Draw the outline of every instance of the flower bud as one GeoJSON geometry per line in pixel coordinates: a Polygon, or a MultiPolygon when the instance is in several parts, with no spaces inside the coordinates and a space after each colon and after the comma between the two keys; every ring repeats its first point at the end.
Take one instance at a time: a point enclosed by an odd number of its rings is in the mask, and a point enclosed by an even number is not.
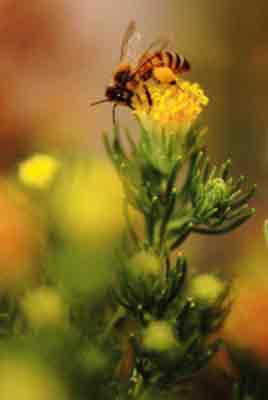
{"type": "Polygon", "coordinates": [[[10,400],[14,399],[27,400],[67,400],[67,397],[65,389],[60,381],[55,378],[50,371],[36,363],[25,361],[18,357],[13,356],[9,358],[1,359],[0,366],[0,386],[1,400],[10,400]]]}
{"type": "Polygon", "coordinates": [[[131,259],[129,263],[129,272],[135,276],[138,277],[158,277],[161,273],[161,262],[160,258],[156,256],[153,252],[142,250],[134,255],[131,259]]]}
{"type": "Polygon", "coordinates": [[[212,208],[222,205],[226,200],[228,193],[227,185],[226,185],[225,181],[221,178],[215,178],[208,182],[208,183],[205,189],[206,190],[205,201],[211,209],[212,208]]]}
{"type": "Polygon", "coordinates": [[[56,188],[52,200],[52,209],[57,221],[57,225],[64,236],[66,235],[77,241],[85,241],[103,244],[104,242],[108,244],[112,239],[122,232],[124,228],[123,207],[123,190],[121,182],[113,168],[107,161],[95,160],[90,161],[81,160],[70,164],[65,168],[56,188]]]}
{"type": "Polygon", "coordinates": [[[22,302],[21,306],[24,313],[26,317],[30,324],[34,327],[40,327],[50,325],[57,325],[63,323],[64,319],[64,306],[63,302],[61,298],[55,290],[48,288],[43,287],[43,288],[36,289],[26,294],[22,302]]]}
{"type": "Polygon", "coordinates": [[[209,305],[213,305],[226,288],[223,282],[215,276],[207,273],[208,274],[201,274],[193,277],[189,284],[188,291],[188,295],[194,299],[204,304],[209,305]]]}
{"type": "Polygon", "coordinates": [[[143,339],[143,344],[146,349],[150,351],[163,352],[170,350],[176,346],[176,340],[175,336],[171,327],[167,322],[161,321],[155,321],[151,323],[145,331],[143,339]]]}

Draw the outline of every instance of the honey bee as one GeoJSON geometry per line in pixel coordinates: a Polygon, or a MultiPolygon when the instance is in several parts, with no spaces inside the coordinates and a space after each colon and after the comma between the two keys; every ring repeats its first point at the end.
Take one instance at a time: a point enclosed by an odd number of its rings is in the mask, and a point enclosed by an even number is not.
{"type": "Polygon", "coordinates": [[[134,59],[132,51],[136,51],[137,45],[140,41],[141,37],[140,33],[136,29],[135,21],[131,21],[128,26],[123,36],[121,44],[120,61],[113,75],[112,83],[107,87],[104,99],[90,104],[95,105],[107,102],[113,102],[113,121],[116,125],[116,116],[115,114],[117,105],[123,105],[134,109],[134,100],[141,102],[140,92],[143,90],[149,106],[152,106],[152,99],[146,83],[149,79],[153,79],[159,82],[163,82],[172,84],[176,84],[176,75],[183,73],[190,70],[190,65],[187,59],[182,55],[168,49],[170,45],[170,41],[163,38],[158,39],[151,43],[147,49],[134,59]]]}

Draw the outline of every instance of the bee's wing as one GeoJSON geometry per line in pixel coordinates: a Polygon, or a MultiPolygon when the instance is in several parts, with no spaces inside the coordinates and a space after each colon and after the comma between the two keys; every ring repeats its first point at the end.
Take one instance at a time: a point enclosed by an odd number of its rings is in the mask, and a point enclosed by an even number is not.
{"type": "Polygon", "coordinates": [[[171,42],[170,38],[166,37],[159,37],[159,38],[152,42],[148,47],[140,56],[137,62],[137,69],[139,69],[146,61],[152,57],[154,53],[159,52],[171,47],[171,42]]]}
{"type": "Polygon", "coordinates": [[[133,64],[133,62],[137,60],[138,54],[140,54],[139,48],[140,46],[141,38],[141,34],[136,29],[136,25],[135,21],[130,21],[126,30],[123,36],[121,44],[120,61],[120,62],[124,62],[128,63],[133,64]]]}

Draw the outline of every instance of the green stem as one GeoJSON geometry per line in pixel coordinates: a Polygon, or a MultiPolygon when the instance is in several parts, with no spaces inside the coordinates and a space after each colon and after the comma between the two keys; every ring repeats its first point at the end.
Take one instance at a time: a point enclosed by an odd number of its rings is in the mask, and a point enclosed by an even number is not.
{"type": "Polygon", "coordinates": [[[104,340],[109,336],[111,332],[120,320],[123,319],[126,315],[126,310],[121,306],[119,306],[113,317],[110,321],[105,330],[103,334],[103,338],[104,340]]]}
{"type": "Polygon", "coordinates": [[[123,209],[126,222],[128,231],[130,236],[131,237],[136,248],[139,248],[139,240],[135,230],[134,229],[131,223],[128,210],[128,202],[126,196],[124,199],[123,205],[123,209]]]}
{"type": "Polygon", "coordinates": [[[137,381],[135,387],[133,391],[133,399],[137,399],[139,398],[141,394],[144,389],[144,381],[142,376],[140,374],[137,379],[137,381]]]}
{"type": "Polygon", "coordinates": [[[150,246],[153,246],[154,240],[154,233],[155,223],[154,218],[151,211],[151,213],[150,214],[145,216],[146,223],[146,227],[148,242],[150,246]]]}

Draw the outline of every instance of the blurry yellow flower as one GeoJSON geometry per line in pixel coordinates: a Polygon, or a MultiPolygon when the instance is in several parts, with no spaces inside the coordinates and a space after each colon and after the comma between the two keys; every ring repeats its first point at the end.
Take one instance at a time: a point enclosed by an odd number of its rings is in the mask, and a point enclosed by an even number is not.
{"type": "Polygon", "coordinates": [[[23,184],[30,187],[40,189],[46,189],[50,185],[52,181],[59,169],[60,163],[57,159],[48,155],[44,154],[35,154],[35,155],[19,164],[18,171],[19,178],[23,184]]]}
{"type": "Polygon", "coordinates": [[[155,321],[150,323],[148,327],[145,331],[143,340],[143,344],[146,349],[159,352],[162,352],[170,350],[175,347],[177,342],[171,327],[167,322],[161,321],[155,321]]]}
{"type": "Polygon", "coordinates": [[[188,290],[188,295],[195,299],[200,301],[209,305],[213,305],[226,288],[223,282],[215,276],[211,274],[201,274],[194,277],[190,282],[188,290]]]}
{"type": "Polygon", "coordinates": [[[172,85],[169,83],[157,83],[153,81],[148,81],[148,88],[152,101],[152,106],[148,107],[148,101],[145,92],[141,91],[140,96],[142,101],[140,102],[137,100],[134,105],[135,110],[134,112],[141,121],[146,120],[149,118],[163,127],[172,128],[176,129],[179,126],[188,126],[193,123],[208,103],[208,99],[204,92],[198,83],[192,83],[187,81],[179,80],[177,77],[177,85],[172,85]]]}
{"type": "Polygon", "coordinates": [[[89,162],[81,160],[73,164],[65,170],[65,174],[60,179],[54,194],[54,202],[53,206],[59,224],[62,228],[65,235],[80,239],[106,239],[121,232],[124,226],[123,209],[123,190],[121,182],[116,173],[112,165],[106,161],[93,161],[89,162]]]}
{"type": "Polygon", "coordinates": [[[64,307],[63,300],[55,290],[48,288],[43,287],[43,288],[36,289],[31,291],[26,294],[21,303],[22,309],[29,323],[34,327],[39,327],[49,325],[57,325],[63,323],[64,319],[64,307]]]}
{"type": "Polygon", "coordinates": [[[66,400],[67,398],[63,385],[43,367],[23,360],[17,357],[9,357],[11,358],[1,359],[0,366],[0,396],[1,400],[13,400],[17,399],[22,400],[66,400]]]}

